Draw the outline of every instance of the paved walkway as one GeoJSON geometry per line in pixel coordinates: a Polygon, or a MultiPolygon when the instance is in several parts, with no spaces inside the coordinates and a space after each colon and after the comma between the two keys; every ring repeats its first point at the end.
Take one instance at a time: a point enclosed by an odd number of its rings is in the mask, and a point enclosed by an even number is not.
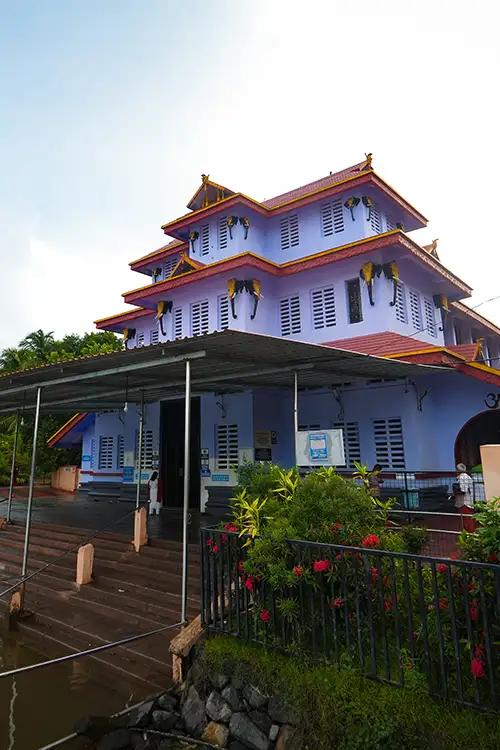
{"type": "MultiPolygon", "coordinates": [[[[98,530],[107,527],[115,533],[133,536],[133,518],[134,504],[109,498],[96,500],[90,498],[84,493],[67,493],[44,485],[35,487],[32,517],[34,521],[56,524],[85,529],[98,530]]],[[[182,509],[162,509],[159,516],[149,517],[149,533],[152,538],[157,538],[178,541],[182,541],[182,509]]],[[[18,487],[15,492],[12,510],[12,520],[24,524],[26,516],[27,487],[18,487]]],[[[203,526],[203,516],[196,512],[190,512],[189,542],[197,544],[199,538],[200,519],[203,526]]],[[[5,517],[7,510],[7,503],[3,501],[0,505],[0,517],[5,517]]],[[[0,488],[0,500],[8,495],[8,488],[0,488]]]]}

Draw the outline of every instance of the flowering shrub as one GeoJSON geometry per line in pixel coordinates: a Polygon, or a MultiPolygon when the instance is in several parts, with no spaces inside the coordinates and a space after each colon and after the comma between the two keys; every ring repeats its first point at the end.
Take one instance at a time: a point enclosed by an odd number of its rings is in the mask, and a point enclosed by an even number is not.
{"type": "Polygon", "coordinates": [[[464,559],[468,559],[496,563],[500,560],[500,498],[495,498],[485,503],[481,503],[475,507],[481,509],[475,513],[475,520],[477,524],[477,529],[473,533],[465,531],[461,533],[458,544],[461,555],[464,559]]]}

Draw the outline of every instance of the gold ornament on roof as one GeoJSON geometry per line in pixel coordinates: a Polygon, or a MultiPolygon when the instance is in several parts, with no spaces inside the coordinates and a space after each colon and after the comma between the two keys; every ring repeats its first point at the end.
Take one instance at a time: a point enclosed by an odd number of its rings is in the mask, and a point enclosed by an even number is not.
{"type": "Polygon", "coordinates": [[[438,239],[434,239],[431,244],[423,246],[423,249],[428,252],[431,256],[439,260],[439,256],[437,250],[438,239]]]}
{"type": "Polygon", "coordinates": [[[360,168],[360,172],[368,169],[372,169],[372,162],[373,156],[372,152],[368,153],[365,153],[365,161],[361,164],[360,168]]]}

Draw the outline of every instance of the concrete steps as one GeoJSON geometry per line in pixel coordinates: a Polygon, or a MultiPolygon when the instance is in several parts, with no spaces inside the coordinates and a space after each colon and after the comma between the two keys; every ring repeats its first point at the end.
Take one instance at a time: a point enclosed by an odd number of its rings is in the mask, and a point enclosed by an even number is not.
{"type": "MultiPolygon", "coordinates": [[[[33,617],[20,623],[19,627],[30,638],[54,646],[59,654],[82,650],[167,625],[175,625],[180,619],[181,597],[182,544],[157,539],[136,554],[127,536],[106,532],[92,541],[95,547],[94,581],[78,590],[75,585],[76,551],[69,550],[96,532],[53,524],[35,523],[32,527],[29,562],[29,571],[34,571],[50,561],[50,567],[26,583],[26,608],[34,612],[33,617]],[[64,552],[68,553],[60,559],[56,559],[64,552]]],[[[113,668],[133,682],[146,683],[155,689],[164,687],[170,676],[169,642],[178,628],[102,653],[97,657],[91,657],[107,668],[113,668]]],[[[24,528],[16,525],[0,531],[0,580],[20,576],[24,539],[24,528]]],[[[190,549],[188,617],[195,617],[199,611],[199,550],[193,544],[190,549]]],[[[9,596],[0,600],[0,608],[7,609],[9,596]]],[[[0,584],[0,591],[9,584],[0,584]]]]}

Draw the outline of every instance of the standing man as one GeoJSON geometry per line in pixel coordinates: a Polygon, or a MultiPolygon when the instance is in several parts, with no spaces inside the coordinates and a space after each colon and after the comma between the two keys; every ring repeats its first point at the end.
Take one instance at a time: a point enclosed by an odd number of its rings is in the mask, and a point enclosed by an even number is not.
{"type": "MultiPolygon", "coordinates": [[[[456,465],[457,473],[457,485],[454,493],[455,505],[459,514],[473,515],[474,498],[473,487],[473,479],[467,472],[465,464],[460,463],[456,465]]],[[[475,524],[473,518],[468,518],[464,520],[464,527],[466,531],[475,532],[475,524]]]]}

